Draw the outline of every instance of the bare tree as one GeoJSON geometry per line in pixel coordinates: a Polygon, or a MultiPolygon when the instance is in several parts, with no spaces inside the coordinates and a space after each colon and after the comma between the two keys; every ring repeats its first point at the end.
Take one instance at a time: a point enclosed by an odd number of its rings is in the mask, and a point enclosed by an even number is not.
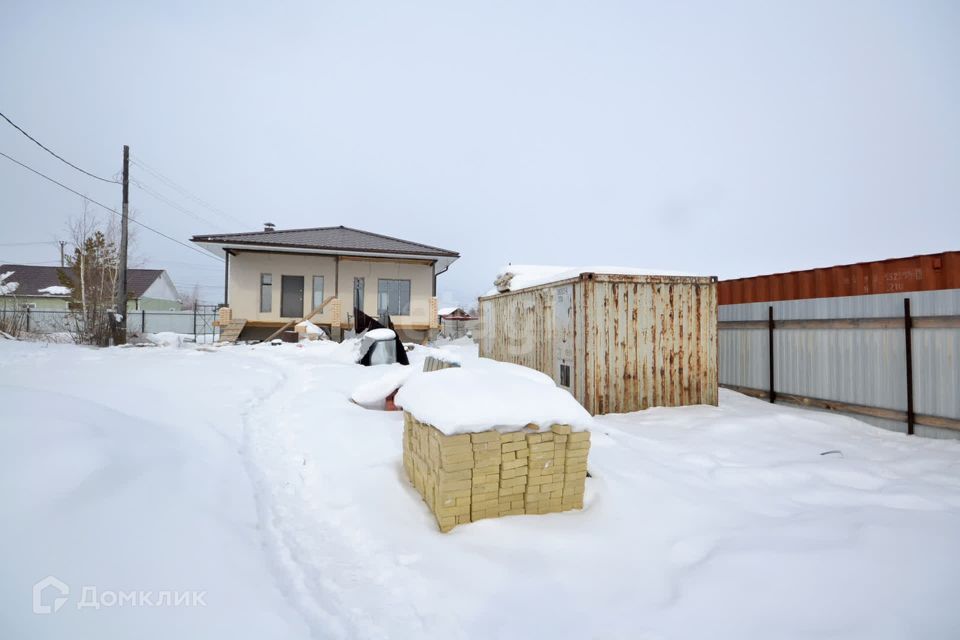
{"type": "MultiPolygon", "coordinates": [[[[118,268],[118,253],[115,239],[118,234],[118,227],[112,219],[105,224],[94,214],[90,212],[89,201],[84,200],[82,214],[68,223],[68,228],[74,247],[72,254],[66,255],[65,266],[59,273],[61,285],[70,288],[72,298],[70,303],[72,332],[76,342],[104,346],[108,344],[111,333],[109,312],[114,311],[114,301],[118,268]]],[[[124,309],[117,312],[125,313],[124,309]]]]}
{"type": "Polygon", "coordinates": [[[181,295],[180,301],[182,309],[192,309],[200,303],[200,291],[198,283],[194,285],[190,293],[181,295]]]}

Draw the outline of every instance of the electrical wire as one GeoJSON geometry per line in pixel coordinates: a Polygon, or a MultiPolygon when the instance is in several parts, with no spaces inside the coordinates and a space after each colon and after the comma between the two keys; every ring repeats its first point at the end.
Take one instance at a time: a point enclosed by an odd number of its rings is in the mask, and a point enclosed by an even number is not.
{"type": "Polygon", "coordinates": [[[30,246],[45,245],[56,244],[58,241],[44,241],[42,242],[26,242],[4,243],[0,243],[0,246],[6,247],[23,246],[30,246]]]}
{"type": "Polygon", "coordinates": [[[187,189],[156,169],[148,165],[142,160],[137,157],[131,157],[131,162],[135,165],[143,169],[167,186],[172,189],[213,213],[230,220],[245,227],[248,224],[229,214],[192,193],[187,189]]]}
{"type": "MultiPolygon", "coordinates": [[[[0,155],[20,166],[74,194],[122,218],[122,214],[111,208],[83,194],[60,182],[0,151],[0,155]]],[[[205,257],[214,259],[222,262],[223,259],[180,241],[158,230],[132,218],[128,218],[129,222],[137,225],[153,233],[204,256],[205,257]]]]}
{"type": "Polygon", "coordinates": [[[167,198],[149,186],[136,179],[131,178],[130,182],[145,193],[188,216],[213,227],[224,230],[223,226],[209,220],[198,214],[167,198]]]}
{"type": "Polygon", "coordinates": [[[0,116],[16,129],[29,139],[53,156],[69,166],[91,177],[104,182],[116,184],[122,184],[119,182],[101,177],[87,171],[68,161],[44,145],[11,120],[4,114],[0,111],[0,116]]]}

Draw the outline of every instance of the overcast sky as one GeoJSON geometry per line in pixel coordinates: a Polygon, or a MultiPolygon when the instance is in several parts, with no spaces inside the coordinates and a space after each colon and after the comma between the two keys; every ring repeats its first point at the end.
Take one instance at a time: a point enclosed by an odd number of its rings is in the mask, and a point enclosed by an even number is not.
{"type": "MultiPolygon", "coordinates": [[[[466,303],[489,287],[499,266],[508,263],[647,266],[733,277],[960,248],[960,2],[728,2],[401,2],[164,2],[150,3],[5,2],[0,28],[0,110],[69,161],[108,177],[120,170],[121,147],[227,215],[204,208],[134,164],[132,177],[199,216],[192,217],[134,187],[130,194],[140,220],[186,242],[192,234],[259,229],[265,220],[287,228],[344,224],[459,251],[463,256],[438,282],[441,304],[466,303]]],[[[57,244],[15,245],[63,238],[66,219],[82,210],[80,200],[0,157],[0,262],[55,262],[57,244]]],[[[136,246],[141,263],[168,269],[182,290],[199,281],[208,300],[221,300],[221,263],[142,231],[136,246]]],[[[121,189],[83,176],[41,151],[6,123],[0,121],[0,150],[118,209],[121,189]]]]}

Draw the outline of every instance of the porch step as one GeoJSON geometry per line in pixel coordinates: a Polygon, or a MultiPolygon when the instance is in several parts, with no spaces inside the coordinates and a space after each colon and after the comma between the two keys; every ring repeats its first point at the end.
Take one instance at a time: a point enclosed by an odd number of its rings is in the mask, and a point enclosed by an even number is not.
{"type": "Polygon", "coordinates": [[[232,320],[225,324],[221,330],[220,339],[221,342],[236,342],[240,335],[246,324],[246,320],[242,319],[232,320]]]}

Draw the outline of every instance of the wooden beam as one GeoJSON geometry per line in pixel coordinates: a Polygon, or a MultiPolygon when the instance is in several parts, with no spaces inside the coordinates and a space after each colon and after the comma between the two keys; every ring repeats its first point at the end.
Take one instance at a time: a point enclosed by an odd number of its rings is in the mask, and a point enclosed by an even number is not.
{"type": "Polygon", "coordinates": [[[268,342],[274,339],[278,335],[290,327],[306,320],[320,313],[325,306],[330,302],[335,299],[335,296],[330,295],[320,305],[312,310],[312,311],[302,318],[298,320],[292,320],[288,322],[272,334],[263,340],[263,342],[268,342]]]}
{"type": "Polygon", "coordinates": [[[717,321],[718,330],[768,330],[768,321],[717,321]]]}
{"type": "MultiPolygon", "coordinates": [[[[775,329],[804,329],[808,330],[827,329],[904,329],[904,317],[886,318],[853,318],[829,319],[775,320],[774,325],[775,329]]],[[[914,329],[927,329],[960,328],[960,316],[921,316],[912,318],[912,325],[914,329]]],[[[765,330],[769,328],[768,322],[763,320],[755,321],[719,321],[717,325],[719,330],[765,330]]]]}
{"type": "Polygon", "coordinates": [[[767,399],[769,396],[768,391],[749,387],[734,385],[721,384],[722,387],[759,399],[767,399]]]}
{"type": "Polygon", "coordinates": [[[953,328],[960,329],[960,316],[921,316],[912,318],[912,327],[915,329],[934,329],[953,328]]]}
{"type": "MultiPolygon", "coordinates": [[[[869,406],[784,393],[778,391],[776,396],[777,402],[801,407],[821,409],[853,414],[906,423],[907,419],[907,411],[874,407],[869,406]]],[[[960,419],[929,415],[917,414],[914,420],[915,424],[952,430],[960,431],[960,419]]],[[[721,384],[722,387],[760,399],[766,399],[770,396],[766,390],[752,388],[735,385],[721,384]]]]}

